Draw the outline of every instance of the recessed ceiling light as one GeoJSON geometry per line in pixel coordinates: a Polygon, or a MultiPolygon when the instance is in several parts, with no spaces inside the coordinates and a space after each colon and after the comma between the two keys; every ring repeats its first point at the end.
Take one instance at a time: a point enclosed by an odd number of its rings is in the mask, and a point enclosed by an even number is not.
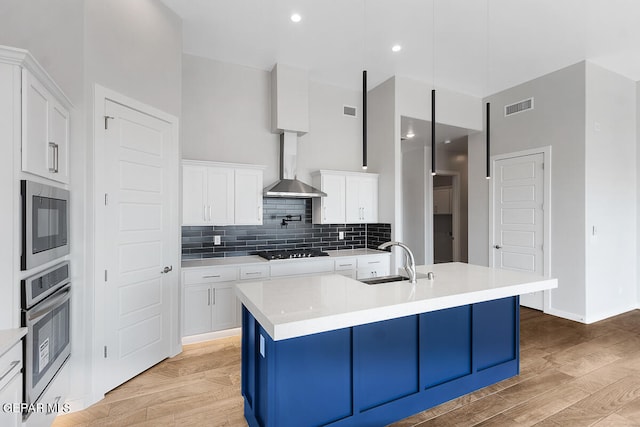
{"type": "Polygon", "coordinates": [[[397,44],[396,44],[392,47],[392,51],[394,52],[398,52],[401,51],[402,47],[401,45],[397,44]]]}
{"type": "Polygon", "coordinates": [[[416,135],[414,133],[410,132],[409,131],[406,135],[407,138],[412,138],[416,135]]]}
{"type": "Polygon", "coordinates": [[[446,140],[445,139],[444,144],[448,144],[451,143],[451,140],[446,140]]]}
{"type": "Polygon", "coordinates": [[[293,13],[290,18],[292,22],[293,22],[297,23],[301,21],[301,15],[297,13],[293,13]]]}

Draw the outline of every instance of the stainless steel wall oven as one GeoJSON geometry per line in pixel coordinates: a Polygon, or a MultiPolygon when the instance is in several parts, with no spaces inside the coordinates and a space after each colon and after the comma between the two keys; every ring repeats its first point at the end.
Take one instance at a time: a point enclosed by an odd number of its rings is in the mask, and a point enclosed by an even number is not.
{"type": "Polygon", "coordinates": [[[21,270],[27,270],[69,254],[69,191],[64,189],[22,179],[21,184],[22,208],[22,245],[21,270]]]}
{"type": "Polygon", "coordinates": [[[36,403],[38,399],[69,357],[71,348],[70,335],[70,301],[71,289],[69,269],[69,262],[65,261],[41,272],[22,281],[22,325],[27,327],[28,331],[24,343],[25,372],[24,377],[24,402],[28,404],[36,403]]]}

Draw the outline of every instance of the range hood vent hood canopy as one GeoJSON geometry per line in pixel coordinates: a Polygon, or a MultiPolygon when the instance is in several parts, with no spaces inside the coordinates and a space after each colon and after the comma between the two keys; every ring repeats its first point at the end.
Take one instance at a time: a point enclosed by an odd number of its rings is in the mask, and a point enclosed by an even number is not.
{"type": "Polygon", "coordinates": [[[323,197],[327,194],[301,181],[296,178],[297,152],[297,132],[285,131],[280,136],[280,180],[265,189],[263,194],[265,197],[298,198],[304,198],[323,197]]]}

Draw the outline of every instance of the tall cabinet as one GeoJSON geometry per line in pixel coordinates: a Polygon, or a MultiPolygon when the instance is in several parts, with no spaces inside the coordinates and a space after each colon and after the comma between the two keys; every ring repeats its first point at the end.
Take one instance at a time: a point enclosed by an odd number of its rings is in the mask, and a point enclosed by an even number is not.
{"type": "MultiPolygon", "coordinates": [[[[69,183],[69,143],[71,102],[44,69],[27,50],[0,46],[0,146],[2,154],[0,158],[0,198],[3,204],[0,214],[0,269],[3,275],[0,284],[0,342],[7,331],[20,329],[26,333],[26,328],[21,328],[20,309],[21,292],[20,285],[20,251],[22,227],[20,213],[20,179],[27,179],[64,187],[69,183]]],[[[27,368],[22,365],[23,347],[21,333],[10,349],[5,350],[0,343],[0,394],[2,403],[20,403],[22,399],[22,375],[27,368]]],[[[49,425],[58,412],[32,413],[24,424],[21,415],[9,411],[0,416],[0,424],[32,426],[49,425]]],[[[49,385],[47,390],[55,390],[60,404],[64,402],[70,388],[64,378],[68,373],[69,368],[65,366],[58,372],[49,385]]],[[[40,404],[46,402],[46,393],[35,403],[40,404]]]]}

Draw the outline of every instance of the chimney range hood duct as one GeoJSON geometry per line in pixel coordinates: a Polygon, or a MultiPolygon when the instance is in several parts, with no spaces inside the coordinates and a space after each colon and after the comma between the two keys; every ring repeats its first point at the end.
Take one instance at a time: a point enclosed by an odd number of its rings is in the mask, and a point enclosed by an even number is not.
{"type": "Polygon", "coordinates": [[[285,131],[280,135],[280,180],[265,189],[263,193],[264,197],[299,198],[325,197],[326,193],[296,179],[297,153],[297,132],[285,131]]]}

